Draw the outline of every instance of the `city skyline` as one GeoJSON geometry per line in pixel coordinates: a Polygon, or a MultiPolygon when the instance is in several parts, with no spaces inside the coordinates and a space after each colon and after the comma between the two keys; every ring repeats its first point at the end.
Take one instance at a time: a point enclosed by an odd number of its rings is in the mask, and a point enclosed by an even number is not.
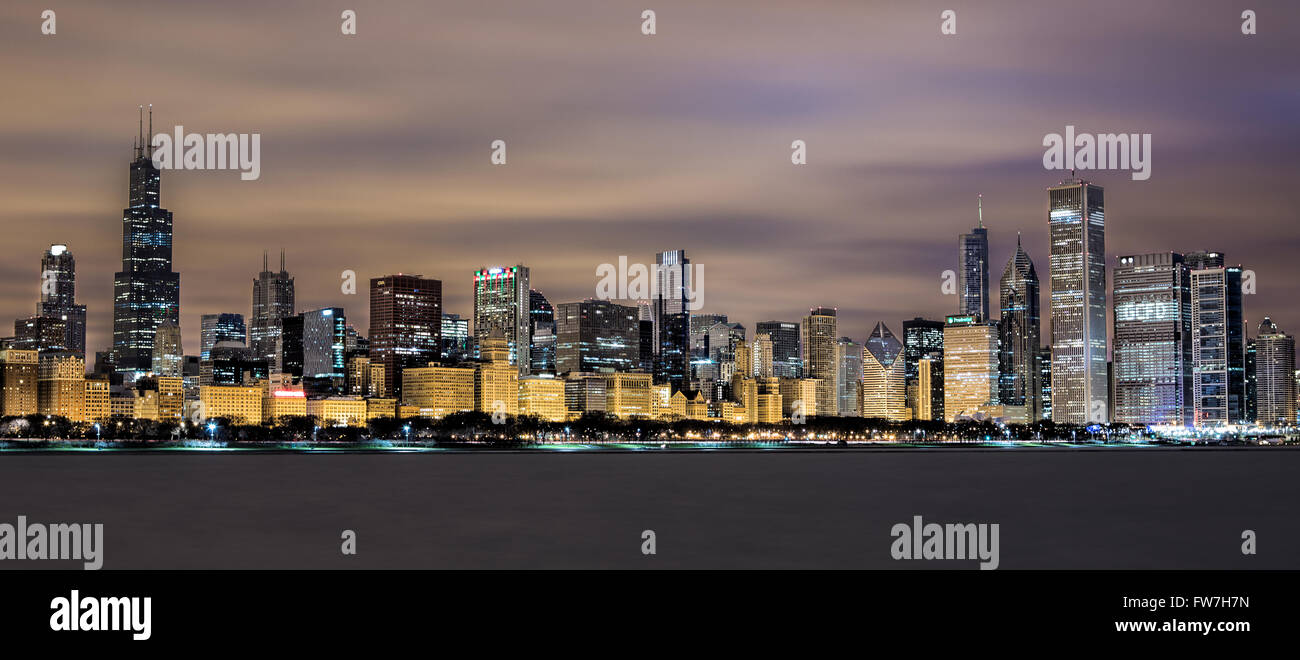
{"type": "MultiPolygon", "coordinates": [[[[225,53],[271,106],[296,95],[341,101],[333,106],[289,103],[279,112],[214,101],[236,88],[226,79],[185,84],[184,72],[223,56],[207,31],[186,32],[181,16],[220,17],[201,8],[155,13],[165,44],[187,35],[196,45],[171,59],[133,53],[129,37],[143,21],[129,9],[79,8],[126,35],[106,47],[103,67],[127,66],[142,73],[119,85],[95,87],[89,113],[67,114],[44,76],[103,77],[103,71],[59,51],[13,88],[35,102],[8,107],[3,139],[14,161],[44,165],[14,169],[2,185],[13,213],[37,220],[11,242],[12,257],[0,268],[0,307],[9,318],[28,316],[38,294],[38,257],[54,243],[77,255],[77,303],[87,305],[87,353],[107,349],[125,167],[137,105],[153,103],[158,124],[202,130],[259,130],[265,137],[267,165],[257,183],[219,172],[167,172],[167,208],[175,214],[174,270],[182,274],[183,345],[198,347],[201,314],[251,314],[248,285],[263,250],[285,247],[299,292],[298,311],[341,305],[359,331],[370,324],[362,286],[356,297],[339,294],[340,272],[352,269],[361,281],[402,271],[443,281],[448,312],[472,316],[470,274],[484,265],[528,264],[534,287],[558,304],[594,296],[596,266],[625,256],[648,263],[660,251],[682,249],[710,269],[705,313],[724,313],[752,331],[759,320],[798,321],[812,305],[838,308],[838,335],[864,340],[875,323],[950,315],[957,301],[940,293],[940,274],[953,265],[952,238],[976,224],[974,198],[981,194],[992,265],[1006,263],[1018,230],[1033,261],[1047,264],[1044,189],[1065,177],[1041,167],[1041,136],[1067,124],[1154,132],[1156,153],[1153,179],[1135,183],[1122,172],[1088,172],[1085,177],[1106,189],[1111,213],[1105,254],[1108,273],[1119,255],[1213,250],[1257,273],[1258,294],[1246,297],[1246,324],[1252,333],[1265,314],[1289,331],[1300,326],[1296,283],[1287,256],[1300,241],[1280,156],[1297,151],[1291,101],[1272,87],[1288,75],[1258,54],[1288,47],[1265,29],[1247,45],[1200,17],[1179,15],[1172,4],[1126,13],[1129,33],[1163,35],[1146,66],[1170,72],[1153,93],[1126,100],[1117,94],[1149,84],[1119,52],[1091,52],[1087,75],[1121,90],[1079,108],[1036,99],[1047,65],[990,70],[989,60],[933,83],[893,77],[874,64],[857,70],[870,81],[905,82],[880,103],[918,105],[958,92],[968,115],[941,114],[932,126],[889,113],[844,117],[874,107],[868,98],[843,92],[854,78],[839,70],[816,74],[818,56],[847,47],[848,32],[831,31],[824,47],[779,35],[781,22],[823,27],[835,21],[783,9],[715,45],[728,69],[688,73],[688,58],[726,14],[717,8],[691,8],[691,21],[646,42],[620,36],[623,9],[616,3],[581,28],[610,47],[612,63],[592,63],[546,39],[550,22],[526,9],[537,34],[483,66],[515,65],[530,53],[561,63],[549,80],[575,92],[575,69],[608,76],[629,62],[636,73],[667,67],[694,92],[739,71],[735,97],[709,96],[702,108],[636,97],[661,116],[647,116],[628,104],[595,104],[609,119],[592,123],[589,136],[646,135],[649,142],[620,138],[610,150],[573,132],[573,119],[538,113],[560,99],[544,83],[515,87],[529,103],[510,109],[492,89],[468,88],[462,104],[448,109],[417,93],[404,109],[439,107],[447,125],[358,104],[358,92],[308,81],[275,92],[261,87],[255,56],[225,53]],[[1171,123],[1154,110],[1133,118],[1120,113],[1204,93],[1203,77],[1174,62],[1182,39],[1194,37],[1221,44],[1209,66],[1237,96],[1171,123]],[[747,36],[812,49],[773,76],[726,57],[747,36]],[[498,134],[511,141],[510,164],[495,170],[488,164],[488,143],[498,134]],[[791,167],[787,145],[795,137],[809,141],[809,166],[791,167]],[[665,136],[687,137],[692,146],[666,150],[653,146],[665,136]],[[364,144],[374,153],[324,162],[327,154],[351,153],[364,144]],[[704,191],[691,181],[707,169],[715,185],[704,191]],[[993,93],[1007,96],[996,109],[983,109],[993,93]],[[687,51],[663,60],[662,43],[687,51]],[[1218,126],[1208,143],[1193,127],[1218,126]],[[762,255],[781,262],[780,270],[758,265],[762,255]],[[1232,231],[1238,221],[1259,231],[1232,231]],[[745,182],[719,172],[742,171],[745,182]],[[533,130],[519,121],[539,117],[533,130]]],[[[993,56],[1032,49],[1050,11],[991,5],[965,22],[959,40],[978,40],[985,54],[991,38],[1018,25],[1024,33],[993,56]]],[[[915,54],[929,67],[963,60],[960,43],[921,48],[890,42],[891,53],[915,54]]],[[[408,35],[389,14],[371,8],[360,35],[408,35]]],[[[302,70],[331,43],[311,34],[287,66],[302,70]]],[[[436,35],[475,20],[477,10],[458,8],[428,24],[436,35]]],[[[931,26],[903,8],[884,8],[876,24],[931,26]]],[[[425,47],[400,39],[374,48],[463,50],[465,42],[449,39],[425,47]]],[[[39,36],[19,32],[0,49],[31,49],[39,36]]],[[[82,48],[75,30],[63,28],[60,48],[82,48]]],[[[854,42],[859,61],[876,46],[854,42]]],[[[362,63],[344,62],[348,74],[368,71],[362,63]]],[[[1070,34],[1066,42],[1086,47],[1087,36],[1070,34]]],[[[398,79],[366,81],[386,91],[398,79]]],[[[5,24],[27,20],[5,8],[5,24]]]]}

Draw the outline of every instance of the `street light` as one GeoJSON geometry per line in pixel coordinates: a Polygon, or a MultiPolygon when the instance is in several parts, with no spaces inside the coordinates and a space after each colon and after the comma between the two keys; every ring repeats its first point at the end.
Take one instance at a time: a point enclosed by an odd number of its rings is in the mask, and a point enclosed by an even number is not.
{"type": "Polygon", "coordinates": [[[406,437],[406,441],[409,443],[410,442],[410,438],[411,426],[408,424],[403,427],[405,432],[406,437]]]}
{"type": "Polygon", "coordinates": [[[100,423],[96,422],[93,426],[97,434],[97,441],[101,440],[102,438],[100,423]]]}
{"type": "Polygon", "coordinates": [[[209,432],[210,437],[210,441],[214,441],[214,436],[217,425],[213,422],[209,422],[207,427],[209,432]]]}

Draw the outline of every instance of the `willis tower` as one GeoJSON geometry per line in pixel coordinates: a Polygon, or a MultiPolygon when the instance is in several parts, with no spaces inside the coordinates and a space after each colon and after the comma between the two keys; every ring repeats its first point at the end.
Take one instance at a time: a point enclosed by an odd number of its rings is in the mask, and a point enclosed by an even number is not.
{"type": "Polygon", "coordinates": [[[134,372],[137,376],[151,370],[156,329],[166,320],[179,326],[179,274],[172,271],[173,216],[171,212],[160,206],[160,172],[152,161],[152,111],[150,107],[149,134],[144,133],[143,108],[141,108],[140,131],[130,167],[129,203],[123,214],[122,270],[114,276],[113,361],[119,372],[134,372]]]}

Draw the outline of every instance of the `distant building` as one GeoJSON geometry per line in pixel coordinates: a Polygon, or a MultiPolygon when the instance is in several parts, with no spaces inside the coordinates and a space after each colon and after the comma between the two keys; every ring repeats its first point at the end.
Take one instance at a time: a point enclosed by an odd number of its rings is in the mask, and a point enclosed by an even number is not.
{"type": "Polygon", "coordinates": [[[802,361],[800,347],[800,324],[793,322],[772,320],[757,322],[756,327],[756,334],[765,334],[770,337],[772,344],[772,353],[773,375],[779,378],[799,378],[802,374],[802,361]]]}
{"type": "Polygon", "coordinates": [[[519,370],[509,359],[509,342],[501,328],[495,328],[491,334],[480,340],[480,361],[475,364],[474,380],[475,388],[475,410],[495,415],[503,414],[511,417],[518,416],[519,382],[519,370]]]}
{"type": "Polygon", "coordinates": [[[409,366],[420,367],[439,359],[441,351],[442,286],[440,281],[412,275],[393,275],[370,280],[370,359],[383,365],[386,379],[385,391],[401,399],[402,371],[409,366]]]}
{"type": "Polygon", "coordinates": [[[208,359],[211,348],[221,341],[234,342],[247,345],[248,341],[244,318],[242,314],[232,313],[222,313],[218,314],[205,314],[201,316],[201,328],[200,332],[201,344],[200,359],[208,359]]]}
{"type": "Polygon", "coordinates": [[[905,367],[908,390],[908,405],[918,416],[923,409],[928,409],[930,416],[925,419],[943,420],[943,340],[944,322],[917,317],[903,322],[905,367]],[[930,359],[929,365],[931,370],[927,387],[922,387],[920,383],[921,374],[919,363],[927,355],[930,359]],[[922,406],[919,399],[929,396],[928,406],[922,406]]]}
{"type": "Polygon", "coordinates": [[[85,356],[86,305],[76,304],[75,297],[75,278],[76,270],[75,259],[65,244],[54,244],[43,255],[41,262],[42,276],[40,301],[37,306],[37,316],[56,318],[64,322],[65,335],[62,345],[69,350],[85,356]]]}
{"type": "Polygon", "coordinates": [[[73,422],[83,422],[87,420],[85,409],[85,373],[84,360],[81,355],[71,351],[41,353],[38,362],[38,394],[37,413],[47,415],[63,417],[73,422]]]}
{"type": "Polygon", "coordinates": [[[1113,271],[1114,339],[1114,421],[1121,423],[1190,426],[1192,422],[1192,349],[1190,273],[1182,254],[1170,252],[1120,256],[1113,271]]]}
{"type": "Polygon", "coordinates": [[[1104,193],[1103,188],[1079,179],[1071,179],[1049,188],[1050,277],[1052,370],[1052,418],[1054,422],[1079,424],[1108,421],[1107,330],[1104,193]]]}
{"type": "Polygon", "coordinates": [[[200,390],[200,400],[205,419],[228,418],[233,424],[253,425],[260,424],[263,420],[263,388],[259,385],[201,385],[200,390]]]}
{"type": "Polygon", "coordinates": [[[862,397],[861,416],[896,421],[908,421],[912,416],[906,401],[906,380],[904,346],[881,321],[875,327],[865,345],[863,353],[862,397]]]}
{"type": "Polygon", "coordinates": [[[474,272],[474,337],[480,343],[498,329],[503,334],[509,350],[510,364],[516,365],[519,377],[529,375],[531,366],[530,347],[531,291],[529,285],[529,269],[521,264],[511,267],[486,267],[474,272]]]}
{"type": "Polygon", "coordinates": [[[280,271],[270,271],[265,251],[263,269],[253,281],[253,301],[247,343],[255,356],[266,361],[273,371],[283,371],[283,366],[279,362],[283,352],[280,340],[281,324],[282,320],[296,315],[294,280],[286,269],[285,252],[281,250],[280,271]]]}
{"type": "Polygon", "coordinates": [[[153,148],[141,121],[140,131],[130,169],[128,206],[122,215],[122,269],[114,275],[113,343],[112,362],[118,371],[128,375],[130,380],[151,370],[156,331],[165,320],[179,325],[180,275],[173,271],[173,214],[161,206],[160,169],[152,162],[153,148]]]}
{"type": "MultiPolygon", "coordinates": [[[[864,345],[853,341],[847,337],[840,337],[836,344],[837,352],[837,415],[843,417],[860,417],[864,408],[864,372],[867,367],[864,358],[864,345]]],[[[898,384],[902,395],[902,381],[898,384]]],[[[901,359],[898,372],[902,373],[901,359]]],[[[878,324],[877,331],[884,325],[878,324]]],[[[901,355],[901,342],[899,346],[901,355]]]]}
{"type": "Polygon", "coordinates": [[[519,378],[518,411],[519,415],[537,417],[545,421],[556,422],[565,421],[568,417],[566,405],[566,386],[564,380],[549,376],[538,375],[519,378]]]}
{"type": "Polygon", "coordinates": [[[1024,407],[1029,420],[1037,420],[1039,416],[1041,383],[1038,362],[1040,344],[1040,298],[1039,281],[1033,262],[1022,248],[1018,235],[1016,249],[1006,266],[1000,282],[1001,319],[999,323],[1000,341],[999,355],[1000,371],[999,399],[1002,405],[1024,407]]]}
{"type": "Polygon", "coordinates": [[[1297,411],[1297,395],[1295,375],[1296,362],[1294,337],[1283,332],[1267,315],[1260,324],[1256,342],[1256,363],[1258,418],[1260,424],[1274,425],[1286,423],[1295,423],[1297,411]]]}
{"type": "Polygon", "coordinates": [[[59,318],[50,316],[35,316],[15,320],[15,336],[10,345],[15,348],[42,351],[65,351],[70,349],[66,344],[67,338],[67,322],[59,318]]]}
{"type": "Polygon", "coordinates": [[[323,426],[365,426],[367,419],[367,403],[362,397],[340,396],[328,396],[319,398],[309,398],[306,402],[307,415],[314,417],[323,426]]]}
{"type": "Polygon", "coordinates": [[[945,420],[951,422],[963,417],[972,417],[989,412],[1000,405],[999,398],[998,331],[996,322],[981,321],[978,316],[947,316],[944,339],[944,356],[945,420]]]}
{"type": "Polygon", "coordinates": [[[1187,255],[1191,279],[1191,309],[1194,425],[1198,427],[1209,427],[1247,423],[1245,368],[1245,333],[1241,266],[1226,267],[1222,253],[1202,252],[1187,255]]]}
{"type": "Polygon", "coordinates": [[[561,303],[555,307],[555,319],[557,331],[556,366],[557,373],[612,371],[630,371],[638,365],[640,354],[640,326],[637,309],[608,301],[589,299],[581,302],[561,303]]]}
{"type": "Polygon", "coordinates": [[[476,407],[475,367],[471,364],[454,366],[407,367],[403,371],[403,404],[415,408],[419,416],[439,419],[456,412],[473,412],[476,407]]]}
{"type": "Polygon", "coordinates": [[[807,377],[819,380],[817,396],[817,410],[807,410],[808,415],[835,416],[838,411],[838,366],[836,361],[837,322],[835,308],[825,307],[815,307],[803,320],[801,335],[801,344],[803,348],[803,372],[807,377]]]}
{"type": "Polygon", "coordinates": [[[470,339],[469,320],[461,318],[458,314],[442,314],[441,325],[441,358],[444,363],[453,363],[469,359],[473,352],[470,339]]]}
{"type": "Polygon", "coordinates": [[[962,315],[976,315],[988,320],[990,311],[988,237],[987,231],[982,222],[982,198],[979,203],[979,224],[968,233],[960,235],[959,240],[959,306],[958,313],[962,315]]]}
{"type": "Polygon", "coordinates": [[[305,378],[327,379],[338,382],[338,387],[342,388],[346,373],[345,349],[347,324],[344,309],[340,307],[328,307],[304,312],[299,315],[302,319],[302,368],[301,375],[305,378]]]}
{"type": "Polygon", "coordinates": [[[552,305],[540,291],[530,290],[530,346],[529,353],[531,374],[556,374],[556,343],[557,339],[554,312],[552,305]]]}
{"type": "Polygon", "coordinates": [[[158,375],[181,378],[183,374],[184,356],[182,345],[182,337],[180,328],[169,319],[159,325],[156,333],[152,355],[152,370],[154,374],[158,375]]]}

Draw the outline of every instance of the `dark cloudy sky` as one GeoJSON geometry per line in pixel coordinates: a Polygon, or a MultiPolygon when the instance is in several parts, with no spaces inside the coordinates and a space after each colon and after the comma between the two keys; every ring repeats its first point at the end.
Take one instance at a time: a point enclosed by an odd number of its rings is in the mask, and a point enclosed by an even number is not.
{"type": "Polygon", "coordinates": [[[89,348],[100,351],[110,343],[112,274],[120,267],[121,219],[138,104],[154,104],[156,130],[261,133],[262,179],[243,183],[234,172],[164,172],[163,205],[175,213],[175,266],[182,276],[182,316],[187,352],[197,353],[199,314],[250,311],[251,283],[265,248],[287,247],[301,309],[340,304],[363,334],[368,328],[366,293],[340,295],[340,272],[351,268],[362,280],[400,270],[443,280],[447,311],[469,315],[472,270],[483,265],[525,263],[535,285],[555,303],[593,296],[596,266],[624,256],[649,263],[658,250],[683,248],[705,268],[705,311],[725,313],[748,327],[766,318],[797,320],[814,304],[840,307],[842,334],[862,339],[876,322],[953,313],[957,298],[940,294],[940,273],[955,266],[957,235],[974,224],[976,195],[982,193],[996,283],[1021,231],[1047,291],[1047,187],[1062,177],[1042,167],[1042,136],[1074,124],[1080,131],[1152,133],[1152,177],[1141,183],[1118,171],[1088,176],[1106,188],[1108,264],[1119,254],[1216,248],[1257,273],[1258,293],[1246,302],[1251,328],[1267,313],[1292,333],[1300,331],[1296,256],[1300,254],[1300,2],[965,2],[566,0],[383,2],[82,2],[9,0],[1,9],[0,210],[6,232],[0,279],[0,322],[34,313],[42,250],[66,242],[78,260],[78,299],[89,306],[89,348]],[[1258,12],[1258,36],[1242,36],[1240,13],[1247,6],[1258,12]],[[506,139],[510,164],[493,168],[488,145],[506,139]],[[957,36],[939,35],[940,11],[957,10],[957,36]],[[640,35],[641,10],[657,10],[658,35],[640,35]],[[340,35],[340,11],[358,12],[358,35],[340,35]],[[809,165],[789,164],[793,139],[808,142],[809,165]],[[57,35],[41,36],[40,13],[57,11],[57,35]]]}

